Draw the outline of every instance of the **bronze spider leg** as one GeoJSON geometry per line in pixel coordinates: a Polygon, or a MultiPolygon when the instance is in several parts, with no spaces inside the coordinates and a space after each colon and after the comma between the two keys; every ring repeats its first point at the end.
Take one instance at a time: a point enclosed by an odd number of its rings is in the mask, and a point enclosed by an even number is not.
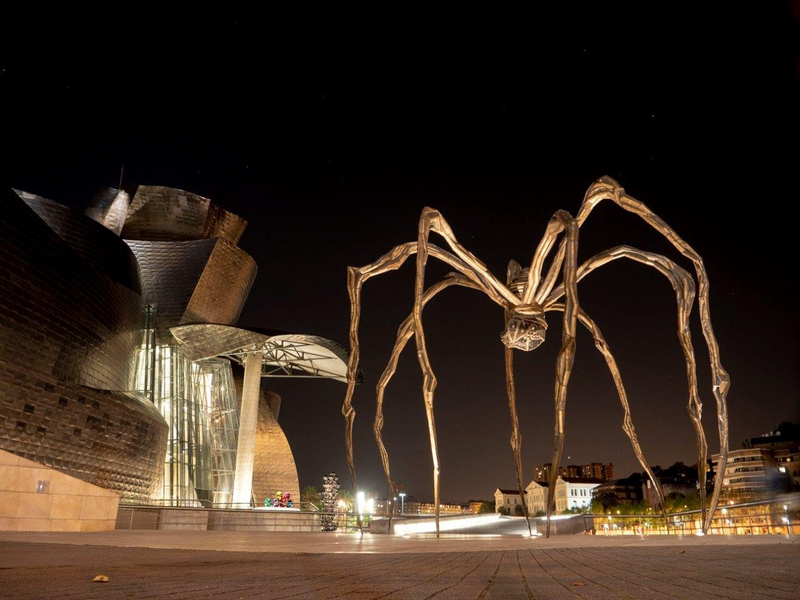
{"type": "Polygon", "coordinates": [[[439,537],[440,505],[440,469],[434,411],[434,395],[437,384],[437,380],[432,368],[427,351],[425,335],[422,325],[422,300],[424,293],[424,281],[428,252],[428,239],[431,232],[439,233],[447,242],[454,254],[476,273],[480,274],[481,281],[514,304],[519,304],[519,299],[490,273],[487,267],[471,253],[458,243],[452,230],[442,215],[437,210],[426,207],[422,212],[418,230],[415,285],[414,318],[414,332],[418,361],[423,374],[423,394],[430,437],[433,468],[436,535],[439,537]]]}
{"type": "MultiPolygon", "coordinates": [[[[512,433],[510,441],[514,457],[517,482],[529,536],[533,535],[530,523],[529,513],[525,495],[525,489],[523,481],[523,472],[521,455],[522,441],[522,435],[520,431],[516,400],[516,392],[513,362],[513,349],[504,345],[505,378],[506,382],[507,396],[512,426],[512,433]]],[[[508,264],[507,275],[507,284],[510,288],[511,283],[517,278],[521,271],[521,266],[513,260],[508,264]]],[[[511,314],[506,309],[505,314],[505,325],[507,330],[511,314]]]]}
{"type": "Polygon", "coordinates": [[[565,308],[563,316],[562,344],[556,363],[555,400],[555,430],[554,453],[552,463],[555,467],[551,470],[548,494],[546,538],[550,533],[550,518],[555,505],[555,488],[558,475],[558,467],[563,453],[565,414],[567,388],[573,365],[576,347],[575,343],[577,316],[580,309],[577,291],[577,275],[578,223],[565,211],[559,211],[556,215],[563,219],[566,230],[566,253],[563,269],[563,276],[565,295],[565,308]]]}
{"type": "MultiPolygon", "coordinates": [[[[695,296],[694,280],[686,271],[666,257],[627,246],[619,246],[601,253],[582,264],[578,271],[577,277],[579,281],[598,267],[621,258],[626,258],[652,267],[668,278],[676,294],[678,313],[678,336],[684,353],[689,394],[687,409],[695,430],[698,460],[700,464],[704,464],[707,448],[706,438],[701,422],[701,404],[698,391],[696,365],[690,331],[689,319],[695,296]]],[[[613,359],[596,325],[589,328],[594,335],[599,334],[603,344],[608,352],[606,359],[615,381],[624,412],[623,429],[630,439],[635,455],[647,473],[657,492],[662,506],[662,513],[666,519],[663,492],[658,481],[646,460],[639,444],[634,428],[629,404],[622,383],[621,376],[614,360],[613,366],[609,359],[613,359]]],[[[559,284],[545,301],[545,309],[556,308],[555,302],[563,293],[563,286],[559,284]]],[[[701,467],[698,473],[700,484],[701,500],[705,504],[705,472],[701,467]]],[[[597,336],[594,341],[605,357],[597,336]]]]}
{"type": "MultiPolygon", "coordinates": [[[[414,318],[412,313],[404,321],[398,329],[397,337],[389,360],[376,386],[376,413],[373,428],[373,432],[377,443],[391,498],[394,498],[394,484],[390,473],[389,456],[382,438],[382,429],[384,424],[383,409],[385,390],[395,373],[399,359],[408,342],[414,335],[414,318]]],[[[459,273],[450,273],[441,281],[428,288],[422,298],[423,308],[435,295],[454,284],[486,292],[482,287],[459,273]]],[[[389,517],[389,531],[391,531],[392,521],[394,513],[394,505],[392,502],[389,517]]]]}
{"type": "MultiPolygon", "coordinates": [[[[663,491],[651,468],[645,458],[640,446],[635,430],[627,395],[617,363],[601,331],[594,321],[581,309],[577,315],[580,321],[588,331],[592,334],[596,347],[604,357],[613,380],[624,412],[623,429],[630,439],[635,455],[653,483],[661,504],[662,514],[666,522],[667,517],[664,502],[663,491]]],[[[563,311],[565,305],[558,303],[548,305],[547,311],[563,311]]]]}
{"type": "MultiPolygon", "coordinates": [[[[716,402],[720,449],[717,470],[719,475],[716,479],[710,506],[703,525],[703,532],[706,533],[712,521],[718,502],[729,452],[729,427],[727,409],[727,397],[730,387],[730,377],[721,364],[719,347],[711,322],[709,296],[709,280],[702,259],[692,247],[686,242],[664,221],[654,213],[642,202],[626,194],[623,188],[611,177],[601,177],[587,191],[583,202],[576,217],[579,227],[587,219],[593,208],[603,200],[610,200],[625,210],[636,214],[667,238],[680,253],[691,260],[694,265],[698,282],[698,298],[701,326],[709,353],[712,377],[712,390],[716,402]]],[[[544,283],[537,292],[536,298],[540,304],[549,293],[555,283],[565,250],[563,241],[552,264],[544,283]]],[[[699,466],[698,471],[704,471],[704,467],[699,466]]]]}
{"type": "MultiPolygon", "coordinates": [[[[358,491],[357,480],[354,463],[352,436],[355,413],[352,401],[360,357],[360,349],[358,332],[361,308],[361,292],[364,282],[372,277],[399,268],[413,254],[417,252],[417,242],[410,242],[397,246],[374,262],[361,268],[348,267],[348,291],[351,307],[351,318],[349,332],[349,337],[351,352],[348,360],[347,377],[347,387],[342,409],[342,413],[345,419],[345,435],[346,453],[354,494],[358,491]]],[[[427,253],[443,261],[473,280],[480,281],[481,276],[470,269],[460,260],[451,254],[432,244],[426,244],[427,253]]],[[[361,531],[361,518],[357,515],[358,526],[361,531]]]]}

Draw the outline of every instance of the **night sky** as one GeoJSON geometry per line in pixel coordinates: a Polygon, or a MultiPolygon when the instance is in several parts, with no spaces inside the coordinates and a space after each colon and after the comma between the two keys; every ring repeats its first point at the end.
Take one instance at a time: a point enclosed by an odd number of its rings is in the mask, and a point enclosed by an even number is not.
{"type": "MultiPolygon", "coordinates": [[[[240,246],[253,256],[260,270],[239,324],[319,335],[347,344],[349,309],[345,268],[369,263],[398,243],[414,240],[422,206],[440,208],[461,241],[503,280],[509,258],[528,264],[549,218],[559,208],[575,213],[589,184],[609,174],[674,227],[703,256],[711,281],[711,315],[732,385],[729,400],[732,447],[800,416],[796,223],[785,213],[797,209],[800,119],[799,9],[780,2],[750,4],[746,13],[729,4],[699,5],[591,12],[576,4],[563,14],[393,13],[269,13],[128,14],[90,23],[71,12],[42,19],[7,19],[0,62],[3,149],[0,182],[79,207],[102,186],[116,186],[124,163],[123,186],[166,185],[205,195],[250,221],[240,246]]],[[[501,309],[474,290],[450,289],[426,307],[424,321],[432,364],[439,378],[436,405],[444,500],[489,499],[496,486],[515,486],[504,378],[501,309]]],[[[682,353],[677,338],[675,296],[666,278],[641,265],[620,260],[590,275],[579,286],[580,303],[604,331],[628,388],[639,437],[651,465],[695,461],[682,353]]],[[[579,328],[576,360],[568,398],[565,463],[614,462],[619,477],[640,469],[621,427],[622,413],[612,381],[587,332],[579,328]]],[[[413,260],[401,270],[370,281],[365,285],[361,341],[365,384],[356,390],[356,462],[362,489],[386,490],[372,431],[375,384],[389,356],[397,327],[413,307],[413,260]]],[[[321,486],[322,476],[332,469],[349,485],[344,453],[341,382],[273,379],[268,385],[283,396],[281,422],[295,453],[301,484],[321,486]]],[[[411,344],[387,393],[385,437],[395,476],[411,495],[432,497],[431,461],[416,358],[411,344]]],[[[554,366],[561,338],[560,314],[553,313],[545,345],[529,354],[515,352],[525,477],[552,456],[554,366]]],[[[581,228],[579,262],[621,242],[668,255],[690,271],[693,267],[646,223],[605,202],[581,228]]],[[[707,356],[695,308],[692,320],[710,450],[719,449],[707,356]]],[[[449,270],[432,262],[426,280],[432,284],[449,270]]]]}

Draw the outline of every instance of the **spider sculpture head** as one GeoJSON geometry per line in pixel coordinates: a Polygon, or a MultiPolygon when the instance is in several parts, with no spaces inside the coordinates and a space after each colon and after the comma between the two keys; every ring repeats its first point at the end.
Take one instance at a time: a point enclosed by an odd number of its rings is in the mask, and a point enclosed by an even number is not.
{"type": "Polygon", "coordinates": [[[530,351],[538,347],[544,342],[547,326],[543,313],[535,314],[530,314],[526,311],[514,311],[508,322],[507,328],[501,336],[501,340],[506,347],[514,349],[515,348],[524,351],[530,351]]]}

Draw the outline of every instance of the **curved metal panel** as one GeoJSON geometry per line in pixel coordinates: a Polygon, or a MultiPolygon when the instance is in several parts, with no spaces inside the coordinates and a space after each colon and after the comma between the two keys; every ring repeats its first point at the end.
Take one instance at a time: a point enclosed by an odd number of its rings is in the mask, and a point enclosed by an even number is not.
{"type": "Polygon", "coordinates": [[[217,206],[209,199],[183,190],[161,186],[152,186],[140,185],[137,190],[130,206],[122,232],[122,238],[134,240],[167,241],[196,240],[205,238],[222,237],[235,244],[239,241],[247,223],[244,219],[217,206]]]}
{"type": "Polygon", "coordinates": [[[57,204],[32,199],[57,228],[48,225],[17,195],[8,191],[0,215],[0,400],[0,444],[2,448],[122,494],[125,499],[142,501],[148,498],[159,481],[168,426],[152,405],[135,395],[117,391],[131,389],[133,354],[140,338],[141,296],[129,288],[113,281],[82,256],[72,245],[83,240],[104,240],[115,235],[82,215],[73,213],[60,220],[55,218],[65,213],[57,204]],[[82,235],[87,231],[94,233],[96,228],[106,237],[82,235]]]}
{"type": "Polygon", "coordinates": [[[171,241],[140,241],[126,240],[139,262],[144,298],[147,303],[156,305],[156,327],[157,343],[172,343],[168,328],[176,326],[180,323],[216,244],[217,240],[202,240],[175,242],[171,241]]]}
{"type": "Polygon", "coordinates": [[[180,322],[181,324],[202,322],[233,325],[237,322],[255,279],[257,269],[255,261],[245,252],[226,240],[219,238],[215,245],[180,322]]]}
{"type": "Polygon", "coordinates": [[[19,197],[78,255],[94,268],[114,281],[127,287],[137,293],[141,293],[139,273],[136,259],[128,246],[114,233],[94,220],[75,210],[56,202],[28,192],[14,190],[19,197]]]}
{"type": "Polygon", "coordinates": [[[274,497],[278,492],[289,493],[294,502],[300,502],[299,480],[295,463],[290,445],[272,410],[273,405],[280,402],[280,396],[274,392],[262,388],[259,401],[259,409],[254,452],[254,460],[252,488],[256,506],[262,505],[266,497],[274,497]]]}
{"type": "Polygon", "coordinates": [[[206,222],[203,233],[203,237],[211,238],[216,237],[220,237],[236,245],[239,241],[248,222],[237,215],[220,207],[212,202],[209,208],[206,222]]]}
{"type": "MultiPolygon", "coordinates": [[[[65,219],[58,222],[63,236],[47,224],[15,194],[9,194],[0,214],[0,255],[3,267],[0,271],[0,305],[2,340],[0,358],[13,362],[29,360],[36,371],[51,377],[101,389],[114,390],[132,390],[132,356],[140,338],[141,298],[139,294],[103,275],[69,245],[66,239],[80,239],[83,231],[69,232],[70,223],[89,224],[113,239],[115,235],[79,213],[80,220],[65,219]]],[[[37,201],[36,206],[47,208],[57,204],[37,201]]],[[[43,212],[51,217],[63,213],[57,209],[43,212]]]]}
{"type": "Polygon", "coordinates": [[[118,236],[120,235],[126,218],[130,201],[130,197],[125,191],[112,188],[104,188],[96,194],[87,206],[85,213],[88,217],[99,223],[114,233],[118,236]]]}

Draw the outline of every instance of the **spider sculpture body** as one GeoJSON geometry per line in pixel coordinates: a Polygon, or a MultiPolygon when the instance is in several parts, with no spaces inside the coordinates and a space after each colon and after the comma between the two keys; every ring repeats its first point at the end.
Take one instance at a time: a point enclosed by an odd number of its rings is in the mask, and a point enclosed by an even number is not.
{"type": "MultiPolygon", "coordinates": [[[[417,240],[397,246],[370,265],[348,269],[348,289],[351,305],[350,346],[347,390],[343,405],[347,457],[354,490],[358,489],[351,442],[355,412],[352,401],[360,354],[358,333],[362,286],[367,279],[398,268],[412,255],[416,254],[415,300],[412,313],[400,326],[391,357],[377,385],[377,408],[373,429],[392,498],[394,494],[388,454],[382,439],[384,392],[397,367],[400,354],[413,336],[423,377],[423,395],[431,444],[437,536],[439,530],[440,470],[434,412],[434,394],[437,381],[428,356],[422,321],[422,309],[435,295],[453,284],[480,290],[504,310],[506,327],[501,337],[505,353],[507,394],[512,424],[511,441],[520,496],[524,498],[521,457],[521,436],[518,423],[513,366],[513,350],[531,351],[544,342],[547,328],[546,313],[559,311],[563,320],[561,347],[556,363],[554,451],[552,465],[559,465],[562,458],[567,391],[575,354],[575,336],[578,322],[590,332],[611,373],[624,412],[623,429],[628,436],[636,456],[652,482],[664,511],[663,490],[644,456],[634,428],[629,403],[617,363],[596,323],[580,308],[577,283],[605,263],[624,258],[652,267],[669,279],[676,294],[679,340],[684,354],[688,387],[687,409],[695,430],[698,465],[706,465],[707,443],[701,420],[702,404],[699,395],[694,353],[690,332],[689,317],[697,294],[702,331],[711,357],[712,391],[716,401],[720,447],[718,472],[724,473],[728,452],[728,422],[726,401],[730,380],[720,362],[718,344],[711,325],[709,302],[709,283],[702,259],[676,232],[645,205],[632,197],[611,177],[602,177],[589,188],[575,217],[560,209],[551,219],[527,270],[512,260],[509,265],[505,284],[496,278],[481,261],[460,244],[442,214],[435,209],[425,208],[420,219],[417,240]],[[595,206],[606,199],[637,215],[666,237],[681,254],[694,263],[698,286],[690,274],[667,257],[627,246],[619,246],[600,253],[579,265],[577,259],[579,231],[595,206]],[[441,260],[454,269],[444,280],[424,288],[425,267],[429,256],[441,260]],[[430,232],[438,233],[446,242],[448,251],[429,243],[430,232]],[[544,262],[558,244],[548,270],[543,274],[544,262]]],[[[706,511],[705,470],[698,469],[703,516],[703,533],[709,528],[718,501],[723,478],[717,476],[708,512],[706,511]]],[[[550,517],[555,507],[555,492],[558,469],[551,469],[547,507],[547,536],[550,532],[550,517]]],[[[522,504],[530,532],[527,506],[522,504]]]]}

